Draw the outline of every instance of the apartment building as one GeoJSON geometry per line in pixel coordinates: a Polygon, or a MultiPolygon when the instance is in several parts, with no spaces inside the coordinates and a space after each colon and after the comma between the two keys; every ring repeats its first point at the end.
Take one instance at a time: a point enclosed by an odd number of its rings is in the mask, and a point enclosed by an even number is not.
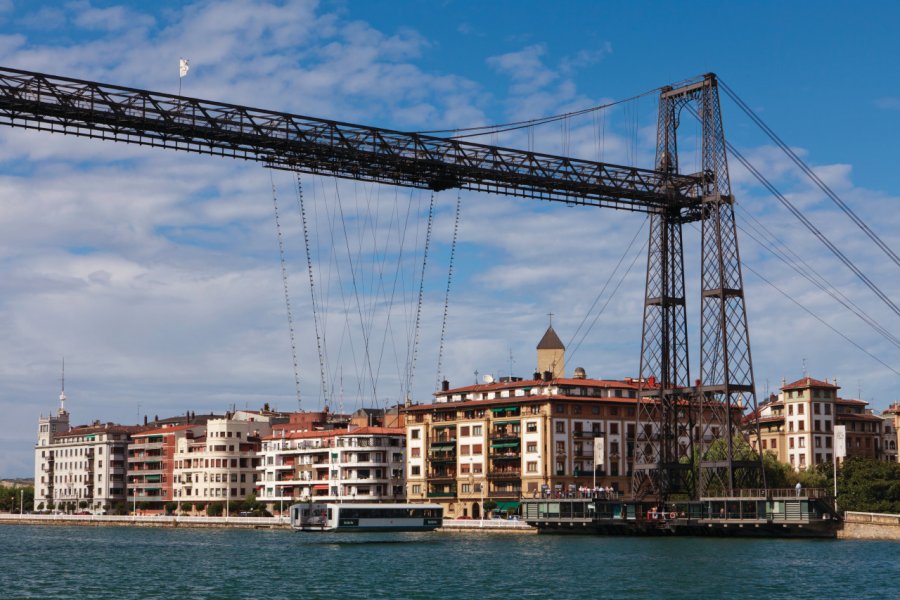
{"type": "MultiPolygon", "coordinates": [[[[802,470],[818,464],[832,462],[834,450],[834,427],[841,424],[846,427],[846,442],[847,456],[857,456],[870,458],[880,458],[882,449],[882,419],[868,411],[866,401],[838,397],[838,383],[806,377],[789,384],[783,384],[779,393],[760,404],[758,414],[762,450],[772,453],[782,462],[788,463],[796,470],[802,470]]],[[[756,440],[751,438],[751,442],[756,448],[756,440]]]]}
{"type": "Polygon", "coordinates": [[[124,502],[126,495],[126,450],[131,434],[140,431],[139,427],[118,425],[96,421],[90,425],[71,427],[69,413],[65,407],[66,396],[63,391],[59,396],[60,405],[56,413],[39,417],[37,442],[35,449],[35,509],[40,510],[57,509],[70,511],[87,510],[94,512],[109,511],[116,502],[124,502]]]}
{"type": "Polygon", "coordinates": [[[880,416],[882,420],[882,460],[890,462],[896,462],[900,461],[900,457],[898,457],[898,447],[900,447],[900,431],[898,431],[898,425],[900,425],[900,403],[892,403],[880,416]]]}
{"type": "Polygon", "coordinates": [[[293,431],[285,426],[262,440],[260,474],[257,490],[258,499],[267,503],[271,511],[278,512],[293,502],[311,499],[326,501],[360,501],[371,502],[404,500],[405,429],[374,426],[355,427],[351,425],[348,429],[293,431]]]}
{"type": "Polygon", "coordinates": [[[203,511],[210,503],[219,502],[225,506],[226,513],[231,511],[231,502],[240,502],[255,493],[259,471],[261,439],[271,433],[273,422],[287,421],[288,415],[263,411],[237,411],[207,421],[205,431],[198,432],[192,436],[185,435],[174,438],[173,469],[173,497],[182,512],[203,511]]]}

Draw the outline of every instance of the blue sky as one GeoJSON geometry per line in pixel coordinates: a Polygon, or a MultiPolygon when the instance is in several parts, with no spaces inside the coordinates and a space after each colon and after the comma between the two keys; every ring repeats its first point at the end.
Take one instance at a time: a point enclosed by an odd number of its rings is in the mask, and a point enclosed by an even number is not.
{"type": "MultiPolygon", "coordinates": [[[[191,73],[182,81],[186,95],[414,131],[462,127],[551,115],[623,98],[710,71],[718,73],[894,248],[898,247],[899,148],[900,86],[890,67],[898,52],[895,6],[814,2],[571,3],[499,2],[21,2],[0,0],[0,65],[175,93],[179,56],[191,59],[191,73]]],[[[293,410],[296,399],[272,211],[272,182],[278,190],[298,348],[304,409],[318,409],[322,396],[303,241],[291,176],[252,164],[5,129],[0,136],[0,336],[0,477],[30,474],[37,416],[56,407],[60,359],[66,356],[68,405],[75,422],[118,421],[263,404],[293,410]]],[[[455,385],[472,382],[475,373],[508,374],[528,375],[550,311],[563,342],[569,342],[619,260],[635,265],[567,366],[584,366],[591,377],[637,376],[643,282],[641,249],[624,252],[644,220],[634,215],[464,193],[442,373],[455,385]]],[[[401,398],[405,384],[429,194],[323,178],[303,177],[328,360],[325,368],[333,406],[342,394],[345,410],[401,398]],[[361,329],[369,331],[374,378],[364,365],[361,329]],[[346,280],[351,264],[359,279],[356,295],[346,280]]],[[[846,396],[861,396],[879,410],[895,399],[896,375],[820,324],[749,272],[744,272],[758,395],[802,376],[804,359],[811,376],[838,379],[846,396]]],[[[811,187],[732,104],[723,105],[726,135],[893,298],[899,289],[894,269],[819,192],[811,187]]],[[[751,214],[892,332],[898,320],[733,161],[730,167],[741,219],[751,214]]],[[[652,166],[656,98],[605,113],[602,140],[592,119],[569,122],[569,152],[594,158],[652,166]]],[[[412,397],[426,402],[434,386],[456,192],[438,194],[412,397]]],[[[744,235],[741,248],[745,263],[896,370],[900,370],[900,352],[744,235]]],[[[690,320],[696,321],[697,233],[685,230],[690,320]]],[[[564,138],[557,125],[534,132],[536,149],[560,153],[564,138]]],[[[682,135],[683,163],[690,163],[694,125],[686,123],[682,135]]],[[[514,147],[528,142],[522,131],[494,139],[514,147]]]]}

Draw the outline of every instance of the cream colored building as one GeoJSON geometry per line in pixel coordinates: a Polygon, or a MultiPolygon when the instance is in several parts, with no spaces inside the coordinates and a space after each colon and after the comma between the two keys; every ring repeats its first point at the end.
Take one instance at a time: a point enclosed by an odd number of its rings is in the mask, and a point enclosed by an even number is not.
{"type": "Polygon", "coordinates": [[[34,505],[37,510],[57,509],[71,511],[88,510],[92,512],[102,512],[110,510],[114,503],[124,502],[126,495],[126,449],[131,434],[141,428],[95,422],[88,426],[70,427],[69,414],[65,407],[66,397],[64,391],[60,396],[60,405],[56,413],[39,417],[37,444],[35,448],[35,496],[34,505]]]}
{"type": "Polygon", "coordinates": [[[257,487],[259,500],[266,502],[273,513],[289,503],[310,499],[321,501],[403,501],[405,497],[403,472],[405,457],[405,437],[403,428],[368,427],[354,427],[348,429],[336,429],[324,431],[280,431],[264,438],[260,455],[262,460],[258,468],[261,476],[257,487]]]}
{"type": "Polygon", "coordinates": [[[227,512],[231,512],[231,503],[241,501],[255,492],[260,473],[257,469],[261,460],[258,453],[261,447],[261,438],[271,433],[271,419],[262,414],[246,411],[239,411],[232,415],[207,421],[205,434],[177,439],[174,456],[174,500],[178,502],[182,511],[188,511],[191,504],[196,511],[211,503],[218,502],[225,504],[227,512]]]}

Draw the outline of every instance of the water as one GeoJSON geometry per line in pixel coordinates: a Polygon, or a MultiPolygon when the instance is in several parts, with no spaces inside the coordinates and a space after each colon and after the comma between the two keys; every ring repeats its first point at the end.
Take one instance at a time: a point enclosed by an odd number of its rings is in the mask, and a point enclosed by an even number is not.
{"type": "Polygon", "coordinates": [[[719,598],[900,598],[900,543],[815,540],[774,540],[681,538],[675,539],[473,533],[375,534],[303,534],[277,530],[170,529],[115,527],[0,526],[0,598],[274,598],[422,598],[446,600],[457,598],[719,598]]]}

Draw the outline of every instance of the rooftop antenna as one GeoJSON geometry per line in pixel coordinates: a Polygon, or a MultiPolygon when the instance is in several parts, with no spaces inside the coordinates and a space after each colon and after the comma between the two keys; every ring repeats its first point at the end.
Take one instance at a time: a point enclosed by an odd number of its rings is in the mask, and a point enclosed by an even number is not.
{"type": "Polygon", "coordinates": [[[478,382],[478,379],[479,371],[476,369],[474,372],[475,383],[477,386],[478,382]]]}
{"type": "Polygon", "coordinates": [[[808,377],[807,366],[807,359],[804,357],[802,360],[802,367],[803,377],[806,378],[808,377]]]}
{"type": "Polygon", "coordinates": [[[508,346],[509,354],[509,373],[510,379],[513,375],[513,366],[514,362],[513,353],[511,345],[508,346]]]}
{"type": "Polygon", "coordinates": [[[65,408],[64,404],[66,399],[65,390],[65,367],[64,356],[62,359],[61,384],[61,392],[59,397],[60,403],[59,414],[65,413],[65,408]]]}

